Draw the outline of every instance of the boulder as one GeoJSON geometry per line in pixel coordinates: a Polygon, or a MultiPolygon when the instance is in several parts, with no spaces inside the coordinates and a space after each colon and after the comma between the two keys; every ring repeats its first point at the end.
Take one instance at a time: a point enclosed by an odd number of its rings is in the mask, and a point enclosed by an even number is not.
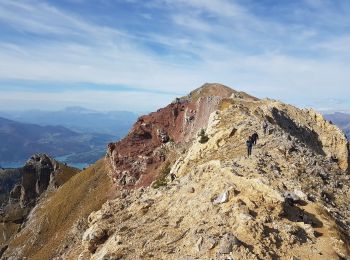
{"type": "Polygon", "coordinates": [[[165,131],[161,129],[157,129],[157,136],[159,140],[163,143],[167,143],[170,139],[168,135],[165,131]]]}
{"type": "Polygon", "coordinates": [[[213,204],[215,205],[224,203],[228,202],[229,198],[229,193],[230,192],[226,191],[224,192],[214,199],[213,204]]]}
{"type": "Polygon", "coordinates": [[[106,241],[108,237],[107,230],[98,225],[93,225],[84,232],[82,240],[85,247],[89,252],[94,253],[99,245],[106,241]]]}
{"type": "Polygon", "coordinates": [[[233,234],[227,233],[222,237],[221,241],[220,239],[219,249],[219,253],[222,254],[228,254],[233,251],[232,250],[234,245],[238,246],[240,243],[240,242],[233,234]]]}
{"type": "Polygon", "coordinates": [[[300,197],[295,193],[293,192],[288,192],[288,191],[284,193],[283,196],[285,200],[285,202],[291,205],[298,203],[302,201],[300,197]]]}

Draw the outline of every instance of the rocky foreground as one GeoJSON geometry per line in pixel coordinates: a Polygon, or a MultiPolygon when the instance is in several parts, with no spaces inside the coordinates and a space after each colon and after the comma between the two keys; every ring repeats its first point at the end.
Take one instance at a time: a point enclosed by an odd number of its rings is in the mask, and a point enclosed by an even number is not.
{"type": "Polygon", "coordinates": [[[218,84],[207,84],[185,97],[177,99],[170,105],[138,120],[126,138],[117,143],[109,145],[105,159],[73,177],[34,210],[23,228],[9,244],[3,255],[3,259],[16,259],[26,257],[33,259],[263,259],[348,259],[350,255],[350,205],[349,144],[343,132],[312,110],[303,110],[272,100],[259,100],[244,93],[238,92],[218,84]],[[245,140],[256,131],[260,136],[251,157],[246,156],[245,140]],[[264,134],[261,127],[264,121],[268,122],[268,131],[264,134]],[[30,243],[23,240],[32,236],[30,243]],[[203,127],[204,134],[197,136],[203,127]],[[49,213],[57,211],[58,216],[49,213]]]}

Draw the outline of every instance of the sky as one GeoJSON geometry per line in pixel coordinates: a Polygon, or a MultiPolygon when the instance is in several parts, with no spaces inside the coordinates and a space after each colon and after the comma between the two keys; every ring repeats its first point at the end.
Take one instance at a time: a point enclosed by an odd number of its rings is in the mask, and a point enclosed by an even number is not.
{"type": "Polygon", "coordinates": [[[350,110],[350,1],[341,0],[123,0],[0,0],[0,110],[20,110],[33,109],[54,110],[69,106],[80,106],[100,110],[152,111],[172,101],[175,97],[184,95],[207,82],[217,82],[262,98],[268,97],[303,107],[312,107],[318,110],[350,110]]]}

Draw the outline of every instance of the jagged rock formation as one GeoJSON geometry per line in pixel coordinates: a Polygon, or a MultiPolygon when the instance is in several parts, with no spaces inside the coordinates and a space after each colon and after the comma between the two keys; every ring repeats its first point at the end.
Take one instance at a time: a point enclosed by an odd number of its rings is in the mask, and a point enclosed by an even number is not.
{"type": "MultiPolygon", "coordinates": [[[[57,179],[58,183],[63,184],[56,189],[49,189],[43,193],[40,199],[27,217],[25,224],[6,244],[6,249],[1,259],[36,259],[40,260],[45,259],[68,259],[60,257],[67,249],[71,250],[74,245],[80,242],[81,236],[87,227],[86,220],[91,212],[100,209],[102,205],[110,196],[115,197],[110,189],[112,184],[109,178],[103,161],[98,161],[92,166],[83,171],[77,173],[70,177],[72,169],[60,164],[61,178],[57,179]]],[[[75,252],[78,256],[80,252],[75,252]]]]}
{"type": "Polygon", "coordinates": [[[4,254],[5,258],[63,259],[345,259],[350,256],[350,205],[349,145],[343,133],[312,110],[301,110],[274,100],[259,100],[244,93],[235,91],[218,84],[207,84],[184,97],[179,98],[167,107],[138,119],[128,136],[119,142],[109,145],[105,160],[76,175],[34,210],[26,225],[11,242],[4,254]],[[260,135],[251,157],[246,156],[246,139],[255,132],[260,135]],[[203,127],[206,139],[201,141],[197,134],[203,127]],[[268,130],[264,133],[262,127],[264,121],[268,121],[268,130]],[[22,243],[27,237],[32,237],[29,243],[22,243]],[[114,184],[107,181],[107,172],[114,184]],[[58,218],[52,212],[60,211],[58,218]],[[65,205],[61,211],[59,205],[65,205]]]}
{"type": "Polygon", "coordinates": [[[47,190],[51,188],[54,189],[66,182],[71,176],[79,171],[76,169],[70,169],[68,172],[68,167],[61,165],[56,161],[45,154],[35,154],[28,160],[22,168],[8,170],[4,169],[0,171],[1,188],[3,187],[1,194],[1,205],[0,218],[2,235],[0,241],[4,244],[14,235],[24,222],[31,210],[36,204],[41,195],[47,190]]]}
{"type": "Polygon", "coordinates": [[[337,161],[341,169],[348,172],[350,158],[349,151],[349,144],[346,135],[337,127],[324,119],[323,116],[310,109],[306,110],[302,110],[289,106],[283,104],[279,102],[270,105],[276,106],[271,111],[271,115],[274,119],[274,122],[288,133],[296,137],[301,141],[307,144],[311,149],[320,154],[323,154],[335,161],[337,161]]]}

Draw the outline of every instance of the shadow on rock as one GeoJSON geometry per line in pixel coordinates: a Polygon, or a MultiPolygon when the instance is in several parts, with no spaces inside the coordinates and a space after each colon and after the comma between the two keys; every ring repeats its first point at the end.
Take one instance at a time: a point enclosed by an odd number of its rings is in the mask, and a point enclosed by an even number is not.
{"type": "Polygon", "coordinates": [[[315,215],[304,210],[294,205],[291,205],[287,203],[283,203],[283,213],[279,216],[284,217],[293,222],[302,222],[306,224],[310,224],[312,227],[317,228],[323,227],[323,223],[318,219],[317,219],[315,215]]]}
{"type": "Polygon", "coordinates": [[[325,155],[325,154],[323,150],[323,146],[319,138],[319,135],[314,131],[305,127],[299,126],[282,111],[279,110],[273,107],[272,112],[273,116],[276,123],[279,126],[288,133],[292,136],[293,136],[303,143],[304,143],[311,149],[315,152],[321,155],[325,155]]]}

